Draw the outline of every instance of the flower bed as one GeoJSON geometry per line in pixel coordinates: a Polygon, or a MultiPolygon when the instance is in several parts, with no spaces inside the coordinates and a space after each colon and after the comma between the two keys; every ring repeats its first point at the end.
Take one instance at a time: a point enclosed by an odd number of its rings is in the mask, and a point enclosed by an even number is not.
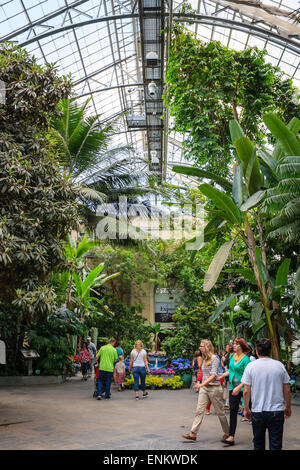
{"type": "MultiPolygon", "coordinates": [[[[161,388],[169,389],[173,389],[173,390],[182,388],[183,384],[183,382],[180,377],[181,376],[176,376],[168,378],[165,381],[163,377],[160,377],[151,375],[146,377],[146,388],[157,389],[163,389],[161,388]]],[[[130,377],[126,377],[124,384],[125,388],[130,389],[132,389],[134,384],[134,379],[132,375],[130,377]]]]}
{"type": "Polygon", "coordinates": [[[188,359],[179,358],[171,361],[171,367],[167,368],[163,368],[153,369],[151,371],[152,374],[157,375],[163,374],[166,375],[172,375],[177,374],[175,375],[193,374],[193,369],[188,359]]]}

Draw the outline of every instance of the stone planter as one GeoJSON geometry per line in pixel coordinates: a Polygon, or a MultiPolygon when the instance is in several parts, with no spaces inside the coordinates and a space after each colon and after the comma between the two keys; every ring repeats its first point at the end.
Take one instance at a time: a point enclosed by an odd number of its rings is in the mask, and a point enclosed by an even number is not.
{"type": "Polygon", "coordinates": [[[0,377],[0,387],[13,386],[36,385],[57,384],[62,383],[66,381],[66,376],[62,375],[58,376],[14,376],[0,377]]]}
{"type": "Polygon", "coordinates": [[[192,380],[192,376],[193,378],[192,374],[185,374],[181,376],[181,380],[183,381],[183,385],[182,388],[190,388],[191,386],[192,380]]]}

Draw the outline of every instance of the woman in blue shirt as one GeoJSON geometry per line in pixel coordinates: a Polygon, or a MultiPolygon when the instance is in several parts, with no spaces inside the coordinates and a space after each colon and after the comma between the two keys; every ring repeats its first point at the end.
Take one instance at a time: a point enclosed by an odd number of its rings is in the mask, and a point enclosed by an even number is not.
{"type": "Polygon", "coordinates": [[[241,379],[246,367],[250,361],[248,354],[250,350],[249,346],[243,338],[235,338],[233,345],[233,353],[231,356],[229,364],[229,371],[225,372],[222,376],[225,377],[229,375],[229,395],[230,417],[230,424],[229,437],[223,440],[223,442],[230,446],[234,445],[234,439],[237,423],[237,413],[238,415],[240,401],[243,395],[243,387],[241,387],[241,379]]]}

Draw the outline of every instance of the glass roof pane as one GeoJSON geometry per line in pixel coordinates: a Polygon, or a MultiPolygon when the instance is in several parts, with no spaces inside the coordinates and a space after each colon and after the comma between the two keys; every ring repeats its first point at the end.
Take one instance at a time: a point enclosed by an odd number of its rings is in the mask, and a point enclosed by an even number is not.
{"type": "MultiPolygon", "coordinates": [[[[99,114],[104,122],[129,110],[133,104],[135,114],[143,114],[142,95],[143,87],[136,85],[142,82],[142,73],[141,50],[139,40],[139,21],[131,17],[108,21],[100,21],[76,27],[71,26],[113,15],[131,15],[133,0],[7,0],[0,2],[0,40],[9,35],[9,39],[25,45],[26,49],[35,56],[40,64],[47,62],[56,62],[62,75],[71,73],[75,86],[75,91],[83,101],[92,96],[88,108],[89,112],[99,114]],[[27,40],[39,39],[27,45],[27,40]],[[38,37],[47,33],[48,37],[38,37]]],[[[188,28],[196,33],[197,37],[205,41],[216,40],[230,48],[240,50],[254,46],[267,50],[266,61],[278,66],[288,76],[293,77],[294,84],[300,88],[299,52],[290,50],[279,36],[276,43],[265,36],[266,31],[278,32],[275,26],[265,24],[252,17],[250,13],[237,4],[235,8],[224,8],[222,1],[204,0],[190,0],[193,9],[201,15],[210,16],[214,15],[215,25],[211,21],[188,24],[188,28]],[[265,31],[264,37],[255,36],[249,27],[255,22],[255,26],[265,31]],[[241,15],[238,8],[244,9],[241,15]]],[[[137,154],[144,156],[146,136],[144,131],[128,129],[124,116],[119,119],[120,131],[114,138],[114,145],[133,144],[137,154]]],[[[183,135],[169,135],[168,155],[169,162],[181,162],[183,157],[181,145],[183,135]]],[[[299,8],[299,0],[262,0],[262,4],[291,12],[299,8]]],[[[174,0],[173,7],[175,14],[185,2],[174,0]]],[[[289,25],[294,23],[285,16],[280,16],[280,21],[289,21],[289,25]]],[[[299,37],[294,37],[293,42],[299,44],[299,37]]]]}

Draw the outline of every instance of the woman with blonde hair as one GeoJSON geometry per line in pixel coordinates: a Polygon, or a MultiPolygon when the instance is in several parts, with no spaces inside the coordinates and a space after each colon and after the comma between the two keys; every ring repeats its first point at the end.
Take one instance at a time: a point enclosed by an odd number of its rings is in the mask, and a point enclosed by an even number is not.
{"type": "Polygon", "coordinates": [[[203,358],[202,369],[203,375],[202,384],[198,383],[193,387],[199,390],[198,403],[193,424],[190,433],[182,436],[184,438],[189,440],[196,441],[198,431],[203,419],[206,407],[211,400],[224,433],[222,440],[226,439],[229,435],[229,428],[227,419],[223,408],[222,395],[222,388],[218,379],[219,358],[214,353],[214,347],[210,340],[201,340],[200,348],[203,358]]]}
{"type": "Polygon", "coordinates": [[[136,400],[139,400],[139,379],[141,379],[141,388],[143,393],[142,397],[145,398],[149,395],[146,391],[145,378],[146,380],[146,369],[150,373],[149,367],[147,359],[147,352],[143,349],[143,345],[142,341],[138,340],[135,343],[134,349],[131,351],[129,369],[130,373],[132,371],[134,378],[134,389],[136,397],[135,396],[136,400]]]}

